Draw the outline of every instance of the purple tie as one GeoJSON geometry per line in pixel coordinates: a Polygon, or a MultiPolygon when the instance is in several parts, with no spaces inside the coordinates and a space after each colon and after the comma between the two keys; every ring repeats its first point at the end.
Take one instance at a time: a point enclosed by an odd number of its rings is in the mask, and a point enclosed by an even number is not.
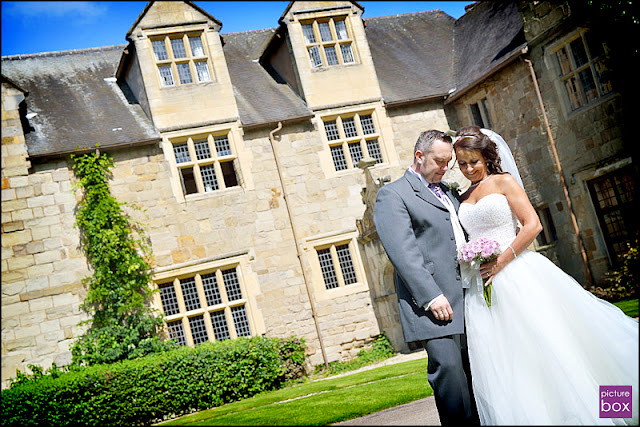
{"type": "Polygon", "coordinates": [[[429,184],[429,188],[433,191],[438,198],[442,199],[444,196],[444,194],[438,184],[429,184]]]}

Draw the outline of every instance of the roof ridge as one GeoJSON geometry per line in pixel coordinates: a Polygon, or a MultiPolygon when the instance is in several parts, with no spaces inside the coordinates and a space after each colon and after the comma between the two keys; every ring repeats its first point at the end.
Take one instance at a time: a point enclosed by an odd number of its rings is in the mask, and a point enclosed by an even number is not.
{"type": "Polygon", "coordinates": [[[0,57],[4,60],[12,60],[17,59],[17,60],[33,58],[37,57],[58,56],[66,55],[70,54],[87,52],[112,49],[114,50],[117,48],[124,48],[129,44],[125,43],[123,44],[113,45],[94,47],[89,48],[75,49],[56,51],[41,52],[25,54],[17,54],[4,56],[0,57]]]}
{"type": "MultiPolygon", "coordinates": [[[[372,20],[382,18],[389,18],[403,16],[414,15],[430,13],[435,13],[439,12],[444,14],[448,16],[450,16],[445,12],[438,8],[426,11],[410,12],[398,14],[370,17],[365,17],[363,16],[362,20],[372,20]]],[[[450,17],[454,19],[456,18],[450,17]]]]}
{"type": "Polygon", "coordinates": [[[263,32],[268,31],[270,30],[275,31],[279,28],[277,27],[272,27],[268,28],[264,28],[260,29],[248,30],[235,32],[223,33],[225,32],[220,33],[221,36],[243,34],[255,32],[263,32]]]}

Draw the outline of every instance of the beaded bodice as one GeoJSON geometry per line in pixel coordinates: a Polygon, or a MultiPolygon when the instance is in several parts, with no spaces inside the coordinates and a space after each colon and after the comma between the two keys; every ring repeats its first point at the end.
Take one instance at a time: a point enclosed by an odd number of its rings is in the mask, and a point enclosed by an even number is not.
{"type": "Polygon", "coordinates": [[[504,251],[515,238],[516,234],[517,220],[510,207],[505,195],[498,193],[492,193],[481,198],[476,204],[462,203],[459,209],[458,216],[461,224],[469,235],[469,240],[471,241],[484,237],[495,240],[499,243],[501,250],[504,251]]]}

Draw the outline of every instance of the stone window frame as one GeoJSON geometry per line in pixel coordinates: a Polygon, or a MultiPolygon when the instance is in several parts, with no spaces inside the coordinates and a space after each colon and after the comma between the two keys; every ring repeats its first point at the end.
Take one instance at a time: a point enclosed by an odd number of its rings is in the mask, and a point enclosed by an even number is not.
{"type": "Polygon", "coordinates": [[[169,33],[149,35],[148,41],[151,54],[156,66],[160,87],[162,89],[185,85],[209,83],[217,81],[210,60],[211,56],[206,42],[204,30],[194,30],[169,33]],[[185,53],[184,57],[175,58],[172,40],[182,39],[182,45],[185,53]],[[190,38],[199,37],[203,53],[202,55],[194,55],[190,38]],[[200,63],[206,64],[206,68],[209,76],[209,80],[200,80],[199,68],[196,64],[200,63]],[[167,58],[158,58],[155,48],[155,43],[163,42],[164,50],[167,58]],[[182,83],[181,70],[184,74],[184,65],[187,65],[191,80],[190,82],[182,83]],[[173,83],[166,85],[164,76],[168,70],[173,83]]]}
{"type": "Polygon", "coordinates": [[[339,174],[351,172],[355,170],[359,171],[357,163],[353,161],[354,155],[353,148],[357,142],[362,156],[357,160],[368,157],[376,158],[377,162],[375,166],[389,164],[388,156],[382,133],[382,129],[377,116],[377,110],[374,108],[366,108],[364,109],[352,109],[345,111],[324,114],[318,116],[318,121],[322,136],[325,143],[325,150],[328,154],[329,161],[334,174],[339,174]],[[363,116],[370,116],[375,132],[366,134],[364,132],[362,121],[363,116]],[[341,147],[340,153],[344,159],[345,165],[344,169],[338,169],[335,158],[334,151],[337,147],[341,147]],[[356,134],[353,136],[347,136],[344,122],[353,118],[356,134]],[[327,129],[327,123],[336,122],[337,138],[333,139],[330,135],[327,129]],[[377,146],[379,159],[371,155],[371,149],[368,142],[373,140],[377,140],[377,146]]]}
{"type": "Polygon", "coordinates": [[[592,40],[589,44],[588,39],[589,30],[585,28],[579,28],[563,38],[549,46],[545,50],[545,61],[548,69],[552,70],[554,83],[562,101],[562,105],[565,116],[580,111],[615,93],[611,80],[602,83],[599,78],[599,71],[607,71],[604,59],[608,50],[606,44],[592,40]],[[586,56],[586,62],[578,66],[575,59],[574,49],[570,45],[580,39],[586,56]],[[583,81],[580,76],[584,71],[594,82],[595,96],[589,99],[585,90],[583,81]],[[601,47],[601,53],[595,57],[591,51],[595,46],[594,41],[601,47]],[[564,50],[567,61],[564,68],[558,54],[564,50]],[[573,95],[568,88],[569,81],[573,90],[573,95]]]}
{"type": "Polygon", "coordinates": [[[558,235],[550,208],[546,204],[535,209],[543,228],[540,234],[536,237],[535,244],[536,250],[542,251],[555,246],[558,240],[558,235]]]}
{"type": "Polygon", "coordinates": [[[207,338],[204,342],[216,342],[214,319],[211,313],[223,313],[229,337],[224,339],[234,339],[238,337],[237,327],[233,312],[238,312],[237,308],[243,307],[251,335],[243,334],[239,336],[256,336],[264,334],[265,328],[254,300],[259,291],[258,283],[244,272],[250,269],[247,264],[249,258],[247,254],[242,254],[218,259],[194,265],[179,266],[154,274],[152,278],[154,291],[153,305],[165,314],[164,321],[167,335],[170,339],[175,336],[170,327],[171,323],[182,326],[184,340],[181,345],[193,347],[197,345],[194,341],[192,326],[192,320],[202,316],[204,328],[207,338]],[[178,305],[178,313],[166,314],[161,293],[164,285],[172,286],[178,305]],[[237,285],[243,297],[229,301],[223,271],[236,271],[237,285]],[[198,307],[188,310],[183,291],[182,284],[193,278],[196,290],[198,307]],[[210,284],[211,277],[215,277],[215,282],[219,291],[220,302],[212,305],[208,304],[203,278],[210,284]]]}
{"type": "Polygon", "coordinates": [[[492,127],[492,122],[490,117],[488,105],[488,101],[486,96],[485,96],[473,103],[469,104],[469,108],[471,120],[473,124],[482,127],[480,128],[491,129],[492,127]]]}
{"type": "Polygon", "coordinates": [[[634,201],[629,199],[635,194],[633,188],[639,184],[634,181],[633,167],[629,158],[609,167],[605,167],[592,173],[585,181],[588,199],[590,199],[611,265],[616,266],[620,265],[620,255],[625,252],[625,242],[633,240],[633,234],[638,228],[634,219],[634,201]],[[608,193],[599,197],[603,190],[603,186],[597,186],[604,183],[609,185],[605,189],[608,193]],[[621,180],[626,177],[626,181],[621,180]],[[618,235],[614,234],[619,231],[618,235]]]}
{"type": "Polygon", "coordinates": [[[311,69],[314,70],[330,67],[351,65],[360,63],[355,47],[355,40],[353,37],[353,31],[348,15],[342,14],[333,16],[321,17],[300,20],[300,30],[311,69]],[[331,40],[323,40],[322,35],[327,33],[321,32],[320,25],[328,23],[331,40]],[[341,34],[337,31],[336,22],[344,22],[345,29],[347,34],[347,38],[339,38],[341,34]],[[346,62],[342,50],[342,46],[349,46],[351,51],[352,61],[346,62]],[[334,48],[336,64],[330,64],[328,59],[327,52],[327,48],[334,48]],[[314,37],[314,41],[309,41],[307,37],[307,25],[311,25],[312,32],[314,37]],[[313,48],[317,49],[317,58],[313,53],[313,48]]]}
{"type": "Polygon", "coordinates": [[[311,266],[311,280],[313,284],[314,294],[318,301],[328,300],[363,292],[368,292],[369,288],[357,238],[359,233],[354,229],[311,237],[303,240],[303,247],[311,266]],[[317,251],[330,249],[332,263],[336,274],[338,283],[336,287],[328,289],[325,282],[320,258],[317,251]],[[350,254],[354,272],[356,277],[356,281],[349,284],[345,283],[336,248],[343,245],[347,245],[350,254]]]}
{"type": "Polygon", "coordinates": [[[175,173],[177,192],[186,200],[197,198],[211,194],[219,193],[232,189],[245,187],[240,165],[235,133],[231,127],[224,127],[211,130],[166,137],[165,153],[171,161],[175,173]],[[207,184],[203,178],[203,169],[209,170],[212,165],[217,188],[208,189],[207,184]],[[192,169],[196,188],[195,192],[187,192],[188,188],[185,182],[183,170],[192,169]],[[186,143],[189,157],[189,161],[180,161],[176,154],[176,148],[186,143]],[[221,155],[216,144],[216,140],[225,136],[228,143],[229,150],[221,155]],[[201,145],[206,140],[210,157],[204,158],[197,157],[203,151],[198,149],[195,145],[201,145]],[[235,176],[235,185],[230,185],[224,178],[230,176],[228,164],[230,164],[235,176]]]}

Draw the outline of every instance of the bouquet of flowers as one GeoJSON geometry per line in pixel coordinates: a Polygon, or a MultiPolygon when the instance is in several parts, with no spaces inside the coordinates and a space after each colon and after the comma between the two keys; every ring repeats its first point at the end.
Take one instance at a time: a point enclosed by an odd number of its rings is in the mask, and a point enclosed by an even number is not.
{"type": "MultiPolygon", "coordinates": [[[[464,262],[469,263],[470,267],[475,270],[477,275],[481,264],[491,261],[498,257],[501,253],[498,242],[487,238],[482,237],[474,241],[468,242],[459,249],[458,259],[461,265],[464,262]]],[[[491,282],[487,287],[486,283],[488,279],[482,278],[483,295],[488,307],[491,307],[491,282]]]]}

